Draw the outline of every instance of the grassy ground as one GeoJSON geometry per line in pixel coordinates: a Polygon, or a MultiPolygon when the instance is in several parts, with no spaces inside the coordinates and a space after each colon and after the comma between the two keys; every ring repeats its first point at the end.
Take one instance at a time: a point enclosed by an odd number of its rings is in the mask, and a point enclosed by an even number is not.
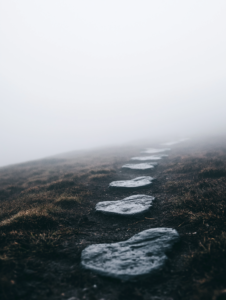
{"type": "Polygon", "coordinates": [[[187,142],[174,147],[167,158],[161,160],[158,166],[146,174],[157,178],[151,187],[138,191],[157,197],[149,213],[137,219],[126,219],[114,216],[110,217],[95,213],[95,204],[100,201],[115,200],[138,193],[134,191],[115,191],[108,189],[109,181],[132,178],[145,174],[138,171],[121,171],[121,164],[127,163],[130,157],[138,154],[141,147],[117,148],[68,156],[18,165],[0,169],[0,299],[69,299],[73,297],[77,299],[121,299],[139,300],[144,299],[208,299],[215,300],[226,299],[226,151],[226,144],[218,139],[213,139],[207,142],[197,143],[187,142]],[[80,256],[82,249],[91,244],[122,241],[143,230],[155,227],[173,227],[180,233],[181,241],[169,256],[168,263],[158,276],[146,278],[141,281],[125,282],[103,278],[80,268],[80,256]]]}

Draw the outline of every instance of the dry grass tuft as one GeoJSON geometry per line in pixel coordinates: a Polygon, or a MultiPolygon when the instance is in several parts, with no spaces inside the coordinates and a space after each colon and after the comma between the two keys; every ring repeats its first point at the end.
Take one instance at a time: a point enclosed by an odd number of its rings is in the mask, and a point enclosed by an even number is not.
{"type": "Polygon", "coordinates": [[[114,172],[114,170],[110,169],[100,169],[98,170],[93,170],[88,173],[92,174],[88,177],[88,180],[95,181],[97,181],[102,179],[107,180],[114,172]]]}
{"type": "Polygon", "coordinates": [[[62,195],[55,201],[55,205],[60,206],[63,208],[68,208],[72,206],[78,206],[76,205],[81,204],[83,197],[79,195],[73,196],[62,195]]]}
{"type": "Polygon", "coordinates": [[[55,206],[49,204],[49,205],[40,206],[38,207],[22,211],[19,212],[10,218],[5,220],[0,223],[0,229],[10,228],[13,229],[27,229],[25,230],[47,229],[55,227],[57,223],[56,219],[50,214],[53,212],[58,210],[54,207],[55,206]]]}
{"type": "Polygon", "coordinates": [[[75,182],[71,180],[59,180],[59,181],[52,183],[48,186],[47,190],[51,191],[52,190],[63,190],[74,186],[75,184],[75,182]]]}
{"type": "Polygon", "coordinates": [[[221,169],[215,168],[205,168],[199,172],[199,177],[202,178],[216,178],[225,177],[226,175],[226,170],[222,168],[221,169]]]}
{"type": "Polygon", "coordinates": [[[102,179],[104,179],[105,178],[106,180],[109,175],[107,174],[96,174],[94,175],[89,176],[89,180],[93,180],[94,181],[102,179]]]}

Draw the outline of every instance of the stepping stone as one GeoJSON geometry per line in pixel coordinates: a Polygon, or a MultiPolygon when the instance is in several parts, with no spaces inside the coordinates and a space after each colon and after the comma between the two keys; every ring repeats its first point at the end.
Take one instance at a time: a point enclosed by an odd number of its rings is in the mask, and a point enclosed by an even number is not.
{"type": "Polygon", "coordinates": [[[161,157],[166,157],[169,155],[160,155],[156,156],[155,155],[151,156],[144,156],[136,157],[132,157],[131,160],[144,161],[155,160],[159,160],[163,158],[161,157]]]}
{"type": "Polygon", "coordinates": [[[139,195],[135,195],[116,201],[106,201],[97,203],[96,208],[96,210],[105,214],[111,214],[125,216],[132,216],[144,213],[149,210],[149,209],[152,205],[152,203],[155,198],[151,196],[145,195],[140,194],[142,195],[137,194],[139,195]]]}
{"type": "Polygon", "coordinates": [[[168,148],[164,148],[160,149],[148,148],[150,149],[146,149],[146,150],[141,152],[141,153],[145,153],[150,154],[159,153],[167,151],[169,151],[172,149],[168,148]]]}
{"type": "Polygon", "coordinates": [[[82,251],[81,260],[81,264],[84,268],[95,272],[101,275],[116,278],[123,280],[130,280],[139,277],[154,274],[162,268],[167,260],[165,252],[171,250],[173,245],[179,240],[179,235],[176,230],[169,228],[155,228],[142,231],[126,241],[108,244],[96,244],[89,246],[82,251]]]}
{"type": "Polygon", "coordinates": [[[130,180],[116,181],[111,182],[109,185],[109,187],[116,188],[133,188],[144,187],[150,185],[152,182],[153,178],[149,176],[141,176],[143,177],[138,177],[130,180]]]}
{"type": "Polygon", "coordinates": [[[157,163],[153,162],[155,163],[147,163],[131,164],[126,164],[121,167],[124,168],[136,170],[142,170],[153,169],[156,164],[157,166],[157,163]]]}
{"type": "Polygon", "coordinates": [[[169,146],[177,144],[185,141],[189,140],[189,138],[183,138],[177,141],[175,141],[164,143],[161,145],[169,146]]]}

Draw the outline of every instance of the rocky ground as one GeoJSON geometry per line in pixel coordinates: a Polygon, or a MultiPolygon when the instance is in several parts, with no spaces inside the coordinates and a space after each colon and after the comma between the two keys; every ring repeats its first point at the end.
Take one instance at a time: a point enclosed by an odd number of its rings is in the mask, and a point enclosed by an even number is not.
{"type": "Polygon", "coordinates": [[[122,165],[129,163],[132,156],[139,156],[139,152],[146,146],[157,147],[151,143],[130,147],[125,147],[80,153],[8,167],[0,170],[0,299],[77,299],[98,300],[129,299],[133,300],[150,299],[156,300],[189,299],[226,299],[226,149],[224,139],[214,138],[207,141],[189,141],[172,146],[168,157],[163,157],[155,168],[144,171],[121,169],[122,165]],[[147,277],[127,282],[103,277],[81,268],[81,251],[86,247],[93,244],[123,241],[144,230],[158,227],[169,227],[177,230],[180,235],[180,241],[168,255],[168,262],[155,276],[147,277]],[[147,194],[156,198],[148,212],[138,218],[129,218],[105,215],[95,212],[95,204],[101,201],[117,200],[137,194],[138,190],[109,189],[109,183],[116,180],[131,179],[145,175],[157,178],[150,186],[139,189],[139,194],[147,194]]]}

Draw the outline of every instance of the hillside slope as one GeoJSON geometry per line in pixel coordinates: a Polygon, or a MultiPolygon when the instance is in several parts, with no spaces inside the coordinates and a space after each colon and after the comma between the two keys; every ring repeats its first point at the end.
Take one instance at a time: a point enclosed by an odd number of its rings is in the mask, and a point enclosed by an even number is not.
{"type": "Polygon", "coordinates": [[[125,148],[117,148],[81,154],[75,157],[69,156],[27,163],[0,169],[0,299],[15,299],[122,299],[140,300],[145,299],[223,299],[226,287],[226,144],[219,139],[213,139],[209,141],[195,142],[186,142],[172,147],[169,157],[163,158],[155,168],[149,171],[121,170],[121,166],[129,161],[132,156],[137,156],[144,146],[157,146],[149,144],[125,148]],[[157,276],[131,282],[122,282],[101,277],[80,267],[80,253],[88,245],[99,243],[108,243],[126,240],[140,231],[156,227],[172,227],[180,233],[181,241],[169,256],[168,263],[157,276]],[[147,214],[135,219],[101,215],[95,212],[95,206],[98,201],[118,200],[136,193],[138,191],[110,190],[107,185],[112,181],[137,177],[145,174],[156,178],[151,187],[139,189],[139,193],[155,196],[156,200],[147,214]]]}

